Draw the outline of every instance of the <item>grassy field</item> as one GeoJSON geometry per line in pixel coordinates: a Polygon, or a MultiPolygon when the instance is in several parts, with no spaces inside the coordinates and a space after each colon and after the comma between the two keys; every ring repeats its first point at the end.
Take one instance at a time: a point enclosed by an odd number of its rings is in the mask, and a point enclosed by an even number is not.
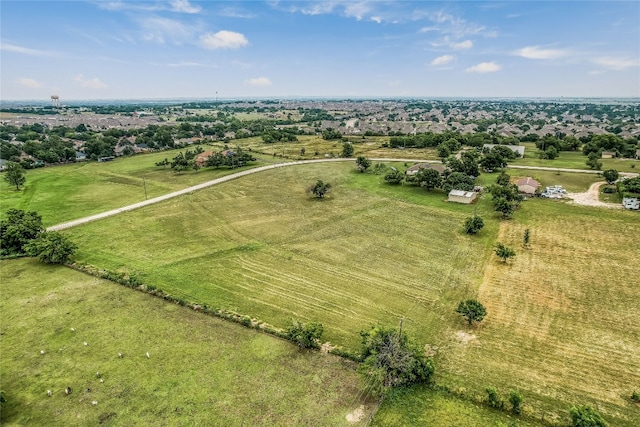
{"type": "MultiPolygon", "coordinates": [[[[563,418],[569,405],[587,403],[597,406],[614,425],[631,426],[640,414],[626,397],[640,384],[640,371],[633,355],[640,354],[640,325],[633,319],[640,290],[629,285],[636,272],[640,224],[637,213],[582,207],[541,199],[526,201],[513,220],[500,223],[484,197],[477,206],[478,214],[485,218],[486,228],[474,238],[461,234],[463,219],[473,214],[474,206],[447,204],[444,193],[427,193],[417,188],[385,186],[380,176],[356,173],[353,163],[294,167],[262,173],[68,231],[69,236],[80,245],[78,260],[108,269],[133,272],[147,282],[186,299],[235,310],[281,327],[289,317],[323,322],[326,340],[355,350],[359,331],[373,323],[396,324],[403,316],[405,328],[421,342],[437,348],[437,380],[475,395],[491,384],[505,394],[513,387],[522,390],[532,417],[563,418]],[[468,329],[454,311],[458,300],[479,295],[490,314],[480,327],[468,329]],[[318,178],[330,181],[335,189],[325,201],[307,197],[304,189],[318,178]],[[518,254],[513,262],[504,266],[490,251],[497,239],[516,248],[518,254]],[[524,251],[520,246],[524,228],[532,229],[532,248],[524,251]]],[[[551,173],[548,181],[583,192],[594,177],[551,173]]]]}
{"type": "MultiPolygon", "coordinates": [[[[145,281],[184,298],[246,313],[281,327],[289,317],[324,321],[327,340],[354,348],[359,344],[358,332],[377,321],[397,323],[402,316],[407,316],[406,326],[425,339],[435,340],[441,328],[441,313],[449,310],[443,307],[473,292],[482,276],[483,256],[469,263],[470,253],[485,253],[493,243],[491,236],[497,232],[497,221],[488,220],[485,236],[472,240],[460,232],[464,219],[472,214],[474,207],[448,204],[443,193],[428,194],[415,187],[394,188],[381,183],[382,177],[357,173],[352,163],[297,167],[264,172],[208,191],[201,191],[154,206],[70,230],[69,234],[81,246],[78,260],[113,270],[128,270],[137,274],[145,281]],[[304,189],[317,179],[329,180],[335,188],[324,201],[310,198],[304,189]]],[[[481,213],[489,208],[482,203],[479,207],[481,213]]]]}
{"type": "MultiPolygon", "coordinates": [[[[526,147],[524,157],[513,161],[514,165],[550,167],[555,168],[585,169],[589,169],[586,163],[587,158],[581,151],[571,152],[560,152],[559,157],[553,160],[541,159],[537,157],[537,149],[534,143],[521,143],[526,147]]],[[[640,173],[640,160],[626,159],[600,159],[603,164],[602,170],[613,169],[623,172],[633,172],[640,173]]]]}
{"type": "Polygon", "coordinates": [[[371,426],[387,427],[418,426],[443,427],[476,427],[480,426],[507,427],[515,426],[524,427],[540,426],[540,423],[493,409],[486,406],[474,403],[423,387],[415,387],[411,389],[394,390],[385,400],[373,419],[371,426]]]}
{"type": "MultiPolygon", "coordinates": [[[[38,211],[42,216],[45,226],[94,214],[145,200],[145,181],[147,197],[152,198],[244,169],[204,169],[196,173],[189,171],[178,174],[168,168],[159,167],[154,164],[166,158],[172,159],[181,149],[117,159],[111,162],[86,162],[31,170],[27,171],[25,185],[19,192],[12,188],[4,180],[0,180],[0,205],[3,212],[10,208],[38,211]]],[[[264,163],[254,162],[249,168],[264,163]]]]}
{"type": "Polygon", "coordinates": [[[225,321],[203,315],[186,308],[61,267],[51,267],[26,259],[1,262],[0,337],[2,360],[0,367],[1,388],[8,402],[2,404],[1,424],[6,426],[31,425],[63,426],[86,425],[129,426],[133,425],[292,426],[320,426],[361,425],[348,422],[346,416],[364,403],[367,414],[371,404],[362,401],[361,384],[353,363],[334,356],[299,350],[292,344],[225,321]],[[68,385],[73,393],[66,397],[63,391],[68,385]],[[101,372],[102,382],[95,375],[101,372]]]}

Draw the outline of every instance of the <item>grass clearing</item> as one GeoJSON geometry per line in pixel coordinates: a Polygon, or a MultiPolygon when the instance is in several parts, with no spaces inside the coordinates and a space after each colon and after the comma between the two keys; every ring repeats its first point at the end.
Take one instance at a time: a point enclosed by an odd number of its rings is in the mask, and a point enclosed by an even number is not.
{"type": "Polygon", "coordinates": [[[110,426],[153,425],[250,425],[254,426],[293,425],[335,426],[362,425],[349,423],[345,416],[364,403],[367,414],[371,405],[361,400],[361,382],[352,363],[334,356],[299,350],[291,343],[218,319],[61,267],[46,266],[32,259],[1,261],[2,272],[0,310],[2,364],[0,368],[2,387],[8,402],[3,404],[1,425],[43,425],[56,426],[104,424],[110,426]],[[68,385],[73,393],[66,397],[63,391],[68,385]],[[95,376],[99,370],[103,383],[95,376]],[[118,352],[124,353],[124,358],[118,358],[118,352]]]}
{"type": "Polygon", "coordinates": [[[413,426],[448,427],[452,426],[461,427],[493,426],[498,427],[508,427],[516,425],[522,427],[538,426],[539,424],[529,420],[523,420],[522,417],[512,415],[440,392],[435,391],[425,387],[413,387],[415,388],[394,390],[383,403],[371,423],[372,427],[379,426],[390,427],[413,426]]]}
{"type": "MultiPolygon", "coordinates": [[[[486,253],[497,230],[497,220],[487,219],[486,232],[474,239],[463,235],[461,230],[464,219],[473,214],[474,207],[446,203],[444,193],[428,194],[416,187],[393,188],[382,183],[382,176],[357,173],[352,163],[296,166],[265,172],[92,224],[70,230],[68,235],[82,247],[77,257],[80,261],[112,270],[128,270],[137,274],[146,282],[183,298],[245,313],[280,327],[290,317],[323,321],[327,340],[355,349],[359,346],[358,332],[378,321],[396,324],[402,315],[407,317],[405,325],[424,340],[436,340],[442,328],[441,315],[449,311],[446,306],[473,292],[482,277],[483,257],[469,263],[470,253],[486,253]],[[304,190],[317,179],[329,180],[334,187],[325,200],[312,199],[304,190]]],[[[488,204],[480,203],[480,215],[488,211],[488,204]]]]}
{"type": "MultiPolygon", "coordinates": [[[[543,159],[539,159],[537,155],[538,151],[534,143],[520,143],[525,147],[525,153],[524,158],[517,159],[512,163],[515,165],[544,167],[559,168],[582,169],[589,169],[586,163],[587,157],[580,151],[567,152],[563,151],[559,153],[559,157],[553,160],[543,159]]],[[[603,165],[601,170],[614,169],[623,172],[633,172],[640,173],[640,160],[628,159],[600,159],[603,165]]]]}
{"type": "MultiPolygon", "coordinates": [[[[436,348],[437,381],[476,395],[492,384],[504,395],[512,388],[521,389],[531,415],[565,419],[569,405],[592,404],[614,425],[633,426],[639,410],[625,396],[640,384],[640,372],[633,356],[640,353],[640,326],[633,320],[640,291],[629,284],[636,273],[640,222],[636,213],[577,206],[540,199],[527,200],[512,220],[499,223],[486,196],[476,205],[486,225],[478,237],[463,236],[461,229],[464,219],[472,215],[476,207],[446,203],[444,193],[428,193],[416,187],[384,185],[381,176],[357,173],[352,162],[285,168],[254,175],[159,204],[66,231],[81,248],[77,259],[100,267],[136,273],[146,282],[185,299],[234,310],[281,327],[289,317],[323,322],[326,340],[355,350],[359,343],[358,332],[376,322],[395,324],[405,316],[404,328],[420,341],[436,348]],[[454,310],[459,300],[478,296],[490,313],[480,327],[469,329],[454,310]],[[508,266],[500,263],[491,252],[496,239],[516,248],[517,256],[508,266]],[[328,180],[334,187],[326,200],[311,199],[304,189],[317,179],[328,180]],[[532,230],[532,250],[520,248],[524,227],[532,230]]],[[[592,175],[561,173],[558,184],[585,191],[592,175]]]]}
{"type": "Polygon", "coordinates": [[[178,174],[168,168],[159,167],[154,165],[165,158],[172,159],[181,149],[161,152],[117,159],[106,163],[87,162],[37,169],[27,170],[25,186],[19,191],[15,191],[3,179],[0,183],[1,204],[3,212],[10,208],[36,211],[42,215],[44,225],[47,226],[113,209],[145,200],[145,181],[148,199],[232,173],[264,164],[258,161],[249,166],[232,170],[228,169],[203,169],[198,172],[188,171],[178,174]]]}

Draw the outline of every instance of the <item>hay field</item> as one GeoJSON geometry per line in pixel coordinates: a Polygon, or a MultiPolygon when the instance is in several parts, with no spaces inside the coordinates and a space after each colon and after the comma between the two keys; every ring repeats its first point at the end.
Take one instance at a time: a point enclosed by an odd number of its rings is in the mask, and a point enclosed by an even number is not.
{"type": "Polygon", "coordinates": [[[428,194],[416,187],[393,188],[380,182],[381,176],[357,173],[353,163],[296,166],[262,173],[92,224],[69,230],[68,234],[80,246],[77,260],[104,268],[134,272],[145,282],[186,299],[241,312],[280,327],[289,317],[323,321],[327,341],[354,349],[359,347],[359,331],[376,322],[396,324],[404,315],[405,326],[422,340],[437,341],[444,327],[457,319],[451,308],[461,298],[474,295],[482,278],[484,261],[492,242],[490,235],[497,233],[497,221],[488,220],[485,236],[473,240],[460,232],[464,219],[472,214],[474,207],[447,204],[442,193],[428,194]],[[317,179],[327,179],[335,188],[324,201],[310,198],[304,189],[317,179]]]}
{"type": "MultiPolygon", "coordinates": [[[[527,201],[513,220],[500,223],[491,211],[487,197],[478,203],[478,213],[485,218],[486,227],[475,239],[461,234],[463,219],[473,214],[473,206],[447,204],[443,193],[429,194],[418,188],[385,186],[380,176],[356,173],[352,163],[289,167],[248,177],[163,203],[70,230],[68,234],[81,247],[77,260],[104,268],[134,273],[148,283],[188,300],[237,311],[281,327],[289,317],[323,322],[327,341],[357,350],[359,331],[374,323],[395,324],[405,316],[404,327],[421,342],[437,348],[437,380],[474,396],[484,394],[485,387],[495,385],[505,396],[512,387],[522,390],[531,416],[563,419],[570,404],[591,403],[617,425],[631,425],[638,410],[626,398],[640,382],[636,357],[640,352],[640,329],[635,319],[640,292],[630,285],[638,264],[640,222],[636,213],[567,205],[538,199],[527,201]],[[490,313],[480,327],[468,329],[454,312],[458,300],[478,296],[490,313]],[[518,254],[512,265],[502,265],[491,253],[496,239],[514,246],[518,254]],[[317,179],[329,180],[335,188],[325,201],[305,196],[305,188],[317,179]],[[520,245],[524,228],[532,229],[532,249],[524,251],[520,245]]],[[[576,187],[587,184],[578,179],[576,187]]]]}
{"type": "Polygon", "coordinates": [[[8,402],[2,404],[0,423],[4,426],[45,426],[94,425],[117,426],[147,425],[270,426],[358,426],[364,423],[349,423],[345,417],[363,404],[365,416],[370,411],[370,404],[361,400],[361,379],[356,374],[354,364],[343,359],[317,352],[300,351],[290,343],[138,292],[61,267],[46,266],[33,259],[1,261],[0,338],[0,369],[1,389],[8,402]],[[63,389],[69,385],[73,392],[67,397],[63,389]]]}
{"type": "Polygon", "coordinates": [[[530,409],[539,418],[545,411],[548,419],[565,414],[569,405],[587,403],[597,407],[615,426],[635,426],[640,418],[640,406],[632,404],[629,398],[633,390],[640,388],[640,325],[637,320],[640,297],[637,276],[640,263],[640,219],[637,213],[576,206],[533,199],[516,216],[516,220],[501,223],[498,239],[517,249],[517,256],[508,266],[494,259],[487,263],[478,298],[487,306],[488,317],[479,328],[467,331],[476,337],[464,345],[453,346],[445,350],[446,372],[442,377],[446,382],[477,391],[492,384],[507,394],[510,387],[525,390],[525,399],[536,399],[537,403],[530,409]],[[520,248],[525,227],[531,230],[531,249],[520,248]]]}

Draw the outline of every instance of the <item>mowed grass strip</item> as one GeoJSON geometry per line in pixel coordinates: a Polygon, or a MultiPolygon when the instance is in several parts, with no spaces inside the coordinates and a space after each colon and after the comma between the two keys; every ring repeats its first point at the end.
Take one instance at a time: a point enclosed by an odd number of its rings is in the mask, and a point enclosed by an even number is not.
{"type": "Polygon", "coordinates": [[[516,216],[516,220],[502,222],[498,240],[516,249],[517,255],[508,265],[495,258],[488,263],[478,298],[487,306],[488,316],[481,326],[465,331],[475,336],[469,343],[453,345],[445,350],[447,362],[443,379],[448,383],[479,391],[492,384],[507,394],[509,389],[517,388],[525,392],[525,401],[533,397],[538,401],[531,410],[540,417],[547,411],[547,419],[555,415],[568,417],[566,411],[571,404],[589,404],[598,408],[614,426],[635,426],[640,418],[640,407],[631,403],[630,396],[640,383],[638,356],[640,352],[640,325],[637,320],[640,289],[637,285],[637,272],[640,259],[640,218],[637,213],[576,206],[542,200],[531,200],[516,216]],[[521,245],[525,228],[531,229],[531,249],[524,249],[521,245]]]}
{"type": "Polygon", "coordinates": [[[346,416],[364,404],[364,415],[369,413],[370,403],[362,401],[361,382],[351,361],[313,351],[301,351],[291,343],[101,280],[61,267],[46,266],[31,259],[1,261],[0,301],[1,351],[0,379],[7,402],[3,404],[1,425],[99,425],[127,426],[134,425],[293,426],[308,425],[319,426],[362,425],[348,422],[346,416]],[[72,387],[72,393],[66,397],[64,387],[72,387]]]}
{"type": "MultiPolygon", "coordinates": [[[[68,234],[80,247],[77,260],[107,269],[128,271],[139,275],[143,281],[186,299],[245,313],[277,326],[283,326],[289,317],[323,322],[326,340],[355,350],[359,348],[359,331],[375,323],[395,324],[406,316],[405,326],[423,342],[438,341],[443,328],[456,318],[454,310],[458,300],[473,296],[482,278],[484,258],[493,242],[486,238],[472,239],[461,232],[464,219],[473,214],[474,206],[446,204],[443,192],[427,195],[420,188],[399,188],[397,193],[382,181],[382,176],[356,173],[354,163],[349,163],[296,166],[262,173],[102,221],[69,230],[68,234]],[[329,181],[334,187],[325,200],[312,199],[304,190],[317,179],[329,181]],[[430,206],[428,200],[443,208],[430,206]]],[[[487,237],[497,231],[497,222],[487,218],[487,237]]]]}
{"type": "MultiPolygon", "coordinates": [[[[389,427],[414,426],[447,427],[475,427],[482,426],[503,427],[518,426],[522,427],[543,426],[533,420],[507,413],[473,402],[420,386],[409,389],[400,389],[392,391],[376,413],[371,426],[389,427]]],[[[511,406],[507,402],[507,407],[511,406]]]]}
{"type": "MultiPolygon", "coordinates": [[[[119,158],[110,162],[85,162],[30,170],[26,171],[26,183],[20,191],[16,191],[3,180],[0,181],[0,205],[3,213],[10,208],[36,211],[42,215],[45,227],[139,202],[145,200],[145,184],[147,198],[155,197],[246,169],[264,164],[258,161],[246,167],[232,170],[224,168],[219,169],[209,168],[202,169],[196,173],[192,170],[179,173],[175,172],[168,167],[159,167],[154,164],[166,158],[170,160],[183,149],[119,158]]],[[[205,150],[212,148],[204,145],[205,150]]]]}

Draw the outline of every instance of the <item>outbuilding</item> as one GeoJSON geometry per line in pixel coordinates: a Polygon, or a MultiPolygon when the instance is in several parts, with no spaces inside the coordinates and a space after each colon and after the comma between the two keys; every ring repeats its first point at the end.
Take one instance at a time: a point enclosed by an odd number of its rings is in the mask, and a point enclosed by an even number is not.
{"type": "Polygon", "coordinates": [[[541,184],[533,178],[527,177],[528,178],[523,178],[517,181],[518,192],[530,195],[534,195],[537,189],[541,184]]]}
{"type": "Polygon", "coordinates": [[[477,193],[472,191],[456,190],[454,189],[449,192],[448,197],[448,202],[454,202],[458,203],[469,204],[473,202],[477,197],[477,193]]]}
{"type": "Polygon", "coordinates": [[[424,163],[419,163],[412,166],[408,168],[405,172],[406,176],[411,176],[415,175],[422,169],[431,169],[435,170],[442,175],[445,169],[445,166],[441,164],[434,164],[423,162],[424,163]]]}

